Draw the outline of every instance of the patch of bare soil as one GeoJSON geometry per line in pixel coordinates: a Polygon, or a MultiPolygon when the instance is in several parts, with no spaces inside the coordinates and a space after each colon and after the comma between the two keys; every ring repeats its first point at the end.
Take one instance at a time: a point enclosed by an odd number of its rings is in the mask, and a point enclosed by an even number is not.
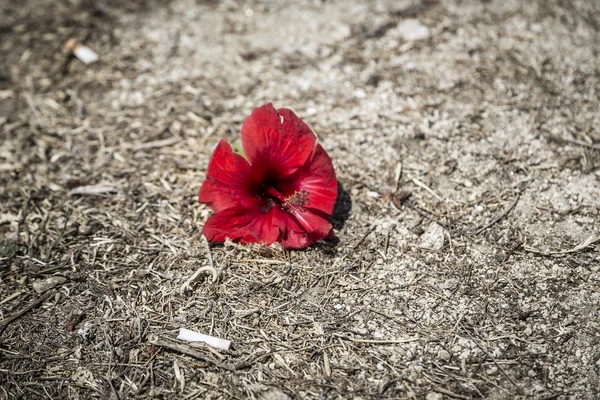
{"type": "Polygon", "coordinates": [[[136,1],[33,0],[0,3],[0,280],[0,398],[114,398],[258,399],[321,398],[593,399],[600,397],[600,8],[596,1],[318,1],[136,1]],[[253,108],[267,102],[292,109],[312,127],[333,160],[342,188],[334,222],[337,239],[299,252],[231,244],[205,246],[200,231],[210,212],[195,200],[213,148],[219,140],[238,141],[240,125],[253,108]],[[233,341],[227,352],[174,340],[181,326],[233,341]],[[99,62],[85,65],[62,50],[68,39],[76,38],[100,54],[99,62]]]}

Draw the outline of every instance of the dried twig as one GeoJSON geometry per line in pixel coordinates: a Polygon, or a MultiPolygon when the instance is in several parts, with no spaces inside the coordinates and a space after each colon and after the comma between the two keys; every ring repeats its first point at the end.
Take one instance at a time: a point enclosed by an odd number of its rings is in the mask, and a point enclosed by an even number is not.
{"type": "Polygon", "coordinates": [[[410,178],[413,183],[427,191],[429,193],[439,201],[444,203],[444,199],[420,180],[408,173],[407,174],[409,178],[410,178]]]}
{"type": "Polygon", "coordinates": [[[209,245],[207,239],[203,235],[203,241],[204,241],[207,253],[207,258],[210,265],[201,267],[181,286],[180,291],[182,294],[189,290],[191,283],[195,281],[199,277],[202,272],[210,272],[212,275],[212,283],[216,283],[218,278],[218,272],[214,266],[214,263],[209,245]]]}
{"type": "Polygon", "coordinates": [[[374,225],[369,228],[369,229],[361,238],[353,247],[355,249],[359,247],[372,232],[376,229],[376,225],[374,225]]]}
{"type": "Polygon", "coordinates": [[[549,135],[549,139],[550,139],[555,142],[559,142],[568,143],[572,144],[589,148],[595,150],[600,150],[600,144],[589,143],[581,140],[573,139],[565,139],[561,137],[554,135],[549,135]]]}
{"type": "Polygon", "coordinates": [[[458,399],[462,399],[467,400],[472,398],[473,397],[461,395],[440,387],[434,387],[433,390],[438,393],[446,395],[446,396],[458,399]]]}
{"type": "Polygon", "coordinates": [[[400,161],[397,165],[395,172],[395,184],[394,193],[398,193],[400,185],[401,180],[402,178],[403,166],[401,162],[400,161]]]}
{"type": "Polygon", "coordinates": [[[600,242],[600,235],[591,235],[584,241],[571,249],[567,250],[559,251],[552,251],[548,252],[537,250],[523,244],[523,249],[528,252],[537,254],[545,256],[555,255],[557,256],[575,253],[582,251],[596,243],[600,242]]]}
{"type": "Polygon", "coordinates": [[[135,151],[159,148],[171,146],[180,142],[182,138],[178,136],[175,136],[170,138],[161,140],[150,141],[150,142],[139,143],[131,146],[132,150],[135,151]]]}
{"type": "Polygon", "coordinates": [[[511,383],[517,390],[522,395],[524,391],[514,380],[491,355],[487,352],[469,332],[463,327],[462,328],[463,332],[465,332],[473,342],[485,355],[488,358],[492,361],[501,372],[511,383]]]}
{"type": "Polygon", "coordinates": [[[249,359],[233,365],[221,362],[205,355],[193,347],[185,344],[174,342],[157,337],[152,337],[149,342],[156,346],[165,348],[197,359],[213,365],[218,368],[233,372],[247,368],[255,364],[272,355],[272,353],[266,353],[254,358],[249,359]]]}
{"type": "Polygon", "coordinates": [[[387,231],[384,243],[384,249],[383,253],[385,258],[387,258],[387,256],[389,245],[389,241],[391,233],[395,228],[396,226],[394,223],[387,231]]]}
{"type": "Polygon", "coordinates": [[[595,150],[599,150],[600,152],[600,144],[596,144],[588,143],[584,141],[572,139],[567,139],[564,141],[567,141],[569,143],[581,146],[590,148],[595,150]]]}
{"type": "Polygon", "coordinates": [[[389,340],[381,339],[383,340],[371,339],[358,339],[335,333],[333,335],[341,338],[347,340],[360,343],[379,344],[400,344],[414,342],[420,340],[420,338],[412,338],[396,340],[389,340]]]}
{"type": "Polygon", "coordinates": [[[33,302],[24,308],[13,315],[1,321],[0,322],[0,337],[4,333],[5,329],[12,323],[26,314],[30,311],[38,307],[42,304],[54,294],[55,290],[50,290],[41,296],[33,302]]]}
{"type": "Polygon", "coordinates": [[[402,203],[404,204],[415,211],[423,217],[431,221],[435,222],[439,225],[447,229],[449,229],[449,225],[434,216],[428,211],[423,209],[419,206],[415,204],[411,201],[407,199],[402,203]]]}
{"type": "Polygon", "coordinates": [[[238,367],[223,363],[205,355],[191,346],[179,343],[168,341],[157,337],[150,339],[150,343],[157,346],[166,348],[173,351],[183,354],[187,355],[200,360],[213,365],[219,368],[230,371],[236,371],[238,367]]]}
{"type": "Polygon", "coordinates": [[[0,300],[0,305],[4,304],[26,293],[25,291],[16,291],[2,300],[1,302],[0,300]]]}
{"type": "Polygon", "coordinates": [[[477,235],[489,228],[498,222],[510,213],[511,210],[515,207],[518,202],[520,198],[520,193],[517,193],[515,200],[500,214],[487,224],[477,230],[474,234],[477,235]]]}

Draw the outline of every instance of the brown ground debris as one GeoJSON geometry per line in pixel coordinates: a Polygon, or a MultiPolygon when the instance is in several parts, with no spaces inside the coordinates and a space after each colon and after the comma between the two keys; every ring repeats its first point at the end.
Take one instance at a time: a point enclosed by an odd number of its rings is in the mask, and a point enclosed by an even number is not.
{"type": "Polygon", "coordinates": [[[174,399],[403,398],[428,399],[592,399],[600,397],[600,12],[598,1],[441,1],[238,1],[48,0],[0,1],[0,187],[0,399],[170,398],[174,399]],[[196,199],[213,148],[220,139],[237,142],[241,124],[253,108],[267,102],[292,109],[312,127],[332,159],[342,188],[334,222],[337,239],[299,252],[229,244],[211,246],[212,267],[200,231],[210,211],[196,199]],[[225,352],[175,341],[180,326],[233,341],[233,348],[225,352]],[[99,62],[86,65],[63,51],[68,39],[76,39],[99,53],[99,62]]]}

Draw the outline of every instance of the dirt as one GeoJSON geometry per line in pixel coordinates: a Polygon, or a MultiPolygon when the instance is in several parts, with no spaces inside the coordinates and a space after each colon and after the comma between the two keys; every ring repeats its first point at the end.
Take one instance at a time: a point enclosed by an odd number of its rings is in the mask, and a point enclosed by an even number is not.
{"type": "Polygon", "coordinates": [[[596,399],[600,394],[600,5],[597,1],[294,1],[142,1],[0,1],[0,185],[0,398],[179,398],[228,399],[379,398],[596,399]],[[341,190],[333,222],[337,238],[298,252],[228,243],[206,247],[200,232],[211,211],[196,201],[211,152],[221,138],[236,144],[243,119],[265,102],[292,109],[312,127],[333,160],[341,190]],[[220,350],[175,341],[180,327],[231,340],[233,348],[220,350]],[[99,61],[86,66],[63,49],[73,37],[99,54],[99,61]]]}

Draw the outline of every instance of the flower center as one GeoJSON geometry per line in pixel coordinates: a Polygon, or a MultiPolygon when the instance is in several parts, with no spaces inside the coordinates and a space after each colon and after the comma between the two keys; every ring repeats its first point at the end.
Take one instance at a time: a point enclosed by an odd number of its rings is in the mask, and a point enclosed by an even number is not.
{"type": "Polygon", "coordinates": [[[291,196],[285,197],[274,188],[270,186],[266,193],[272,198],[278,200],[281,204],[284,210],[291,214],[301,214],[306,212],[305,206],[310,205],[310,200],[309,195],[310,193],[302,189],[293,193],[291,196]]]}
{"type": "Polygon", "coordinates": [[[310,193],[302,189],[302,190],[294,192],[291,196],[286,197],[282,207],[287,211],[292,214],[301,214],[306,212],[305,206],[310,205],[310,200],[309,195],[310,193]]]}

